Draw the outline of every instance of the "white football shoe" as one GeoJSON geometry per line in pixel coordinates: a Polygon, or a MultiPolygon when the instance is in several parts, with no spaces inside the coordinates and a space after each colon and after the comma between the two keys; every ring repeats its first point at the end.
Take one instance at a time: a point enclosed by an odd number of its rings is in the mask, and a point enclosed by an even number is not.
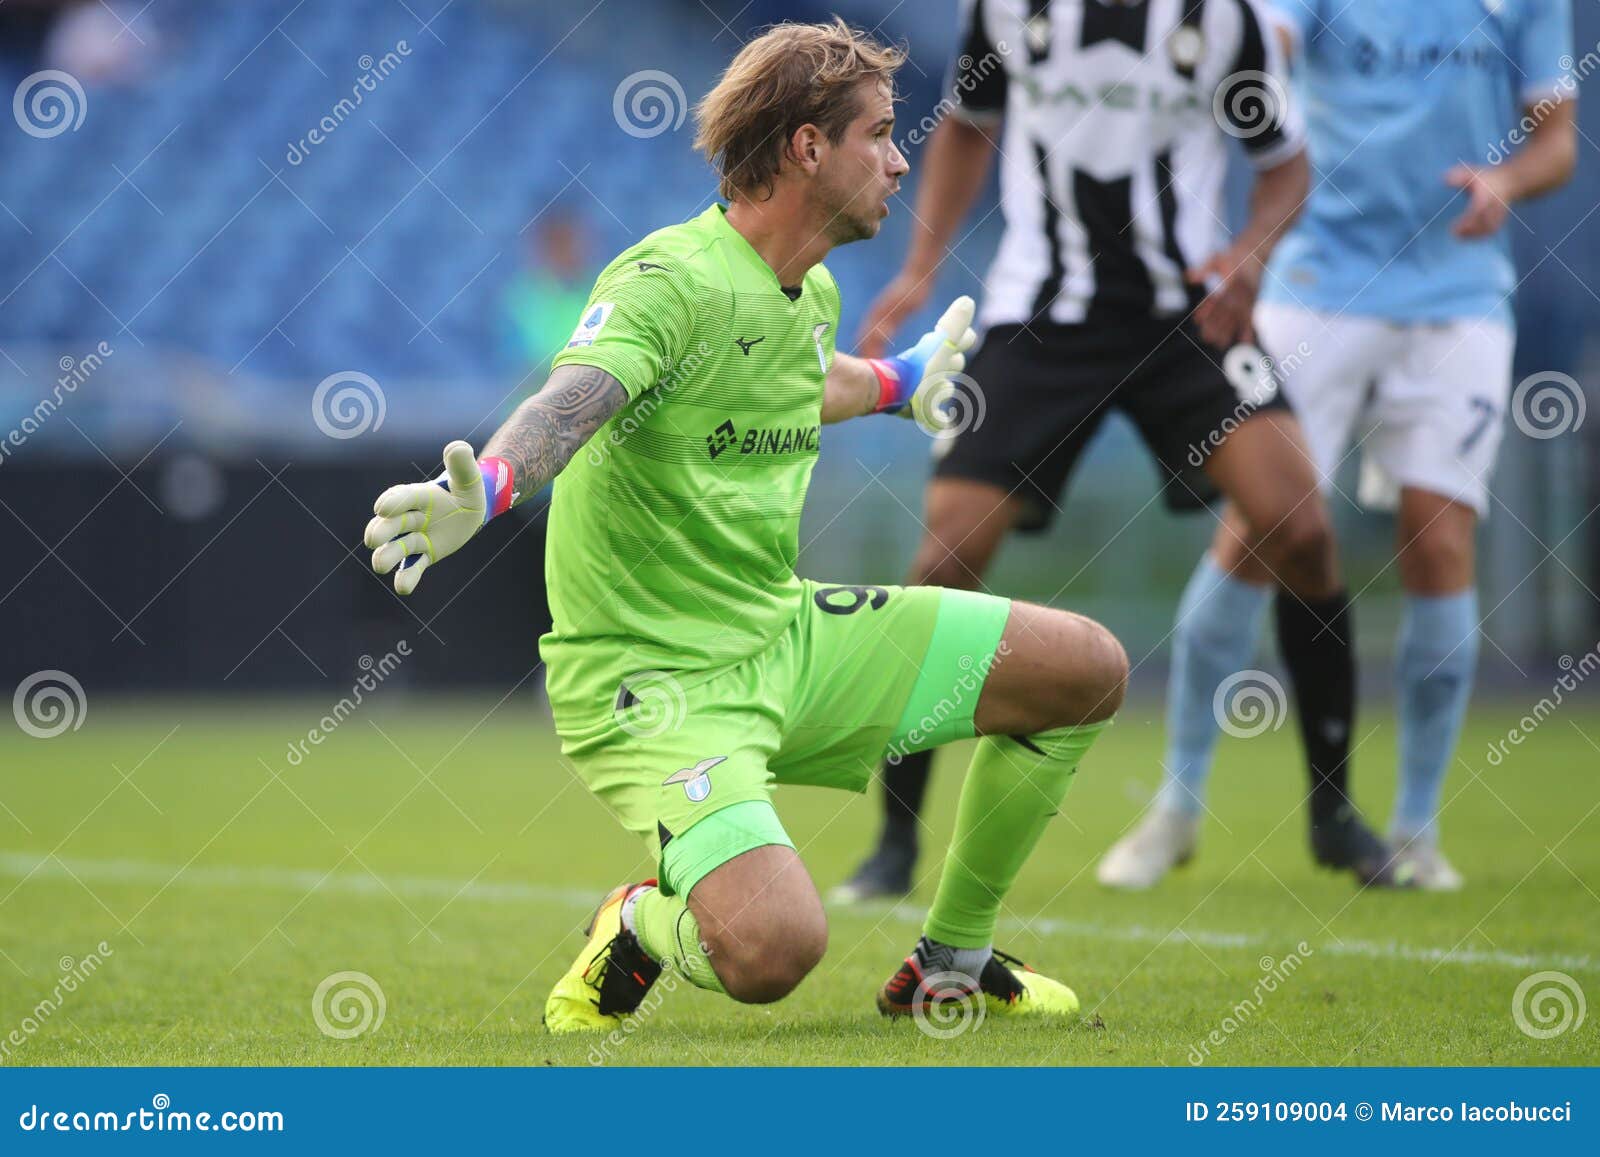
{"type": "Polygon", "coordinates": [[[1099,882],[1106,887],[1135,890],[1147,889],[1155,885],[1173,868],[1184,864],[1193,856],[1197,842],[1199,818],[1153,804],[1137,827],[1109,850],[1097,866],[1096,875],[1099,882]]]}
{"type": "Polygon", "coordinates": [[[1394,865],[1397,876],[1409,868],[1411,875],[1411,886],[1423,891],[1444,892],[1459,891],[1464,885],[1464,879],[1442,854],[1435,838],[1392,831],[1389,842],[1394,851],[1394,865]]]}

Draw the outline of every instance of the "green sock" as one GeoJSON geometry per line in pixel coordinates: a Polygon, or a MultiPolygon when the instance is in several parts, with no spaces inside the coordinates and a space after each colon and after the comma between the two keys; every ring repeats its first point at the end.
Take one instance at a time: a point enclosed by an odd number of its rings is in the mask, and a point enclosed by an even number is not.
{"type": "Polygon", "coordinates": [[[682,897],[665,895],[656,887],[639,894],[633,906],[632,923],[635,936],[646,953],[666,969],[674,969],[697,987],[719,993],[727,993],[701,947],[698,923],[682,897]]]}
{"type": "Polygon", "coordinates": [[[928,938],[957,948],[983,948],[992,944],[1001,902],[1064,798],[1081,758],[1110,721],[1051,730],[1021,739],[1003,736],[984,737],[974,756],[961,791],[955,832],[923,932],[928,938]]]}

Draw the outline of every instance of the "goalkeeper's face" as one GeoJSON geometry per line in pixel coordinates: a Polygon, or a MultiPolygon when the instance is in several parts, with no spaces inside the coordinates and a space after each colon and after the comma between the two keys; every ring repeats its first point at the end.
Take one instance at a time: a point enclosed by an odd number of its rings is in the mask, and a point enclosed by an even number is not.
{"type": "Polygon", "coordinates": [[[835,245],[874,237],[889,211],[888,201],[899,189],[900,179],[910,167],[893,141],[894,110],[890,86],[871,79],[862,81],[858,96],[858,111],[838,143],[830,143],[824,162],[817,171],[817,191],[829,236],[835,245]]]}

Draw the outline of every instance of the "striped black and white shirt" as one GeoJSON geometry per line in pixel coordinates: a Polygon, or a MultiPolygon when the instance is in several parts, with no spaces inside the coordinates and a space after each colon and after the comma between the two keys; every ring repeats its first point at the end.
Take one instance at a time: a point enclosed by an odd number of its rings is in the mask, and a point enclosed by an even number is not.
{"type": "Polygon", "coordinates": [[[1281,49],[1255,0],[963,0],[963,32],[947,83],[953,114],[986,127],[1004,120],[999,139],[1004,236],[987,277],[981,323],[1083,322],[1137,315],[1175,315],[1192,308],[1203,289],[1185,284],[1184,268],[1200,263],[1226,243],[1222,198],[1229,135],[1239,138],[1257,169],[1274,167],[1304,148],[1303,122],[1289,100],[1281,49]]]}

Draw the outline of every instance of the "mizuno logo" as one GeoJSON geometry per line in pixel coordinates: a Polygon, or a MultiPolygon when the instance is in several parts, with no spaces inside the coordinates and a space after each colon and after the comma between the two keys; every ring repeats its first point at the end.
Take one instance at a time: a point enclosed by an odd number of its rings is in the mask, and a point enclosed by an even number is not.
{"type": "Polygon", "coordinates": [[[638,269],[642,272],[652,270],[652,269],[665,271],[666,267],[662,265],[643,261],[638,261],[638,269]]]}
{"type": "Polygon", "coordinates": [[[744,355],[748,357],[752,347],[765,339],[763,335],[753,339],[736,338],[735,342],[739,347],[744,355]]]}

